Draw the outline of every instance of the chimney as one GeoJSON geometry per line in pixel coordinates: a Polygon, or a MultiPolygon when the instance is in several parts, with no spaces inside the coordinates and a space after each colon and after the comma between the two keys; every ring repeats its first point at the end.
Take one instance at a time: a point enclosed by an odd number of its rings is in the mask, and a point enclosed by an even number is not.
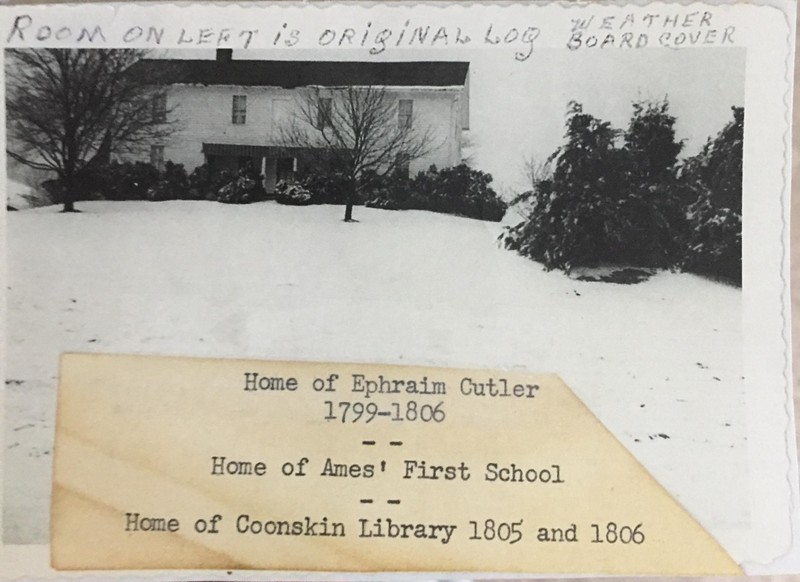
{"type": "Polygon", "coordinates": [[[218,62],[227,63],[232,61],[232,49],[216,49],[216,61],[218,62]]]}

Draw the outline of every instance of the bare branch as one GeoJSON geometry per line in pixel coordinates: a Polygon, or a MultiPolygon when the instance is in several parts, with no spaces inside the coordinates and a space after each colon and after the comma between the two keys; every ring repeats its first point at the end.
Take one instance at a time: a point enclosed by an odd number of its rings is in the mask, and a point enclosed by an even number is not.
{"type": "Polygon", "coordinates": [[[7,49],[7,83],[8,155],[13,159],[31,167],[56,172],[67,190],[68,204],[75,198],[76,177],[96,166],[111,153],[126,151],[138,144],[164,139],[174,130],[174,122],[154,119],[152,106],[154,98],[165,93],[159,79],[145,79],[131,73],[131,67],[146,55],[145,51],[133,50],[67,49],[7,49]]]}

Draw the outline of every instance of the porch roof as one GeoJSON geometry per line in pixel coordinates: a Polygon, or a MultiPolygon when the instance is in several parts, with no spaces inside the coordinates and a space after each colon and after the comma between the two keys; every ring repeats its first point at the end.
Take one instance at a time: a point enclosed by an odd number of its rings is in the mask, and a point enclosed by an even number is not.
{"type": "Polygon", "coordinates": [[[303,148],[261,145],[235,144],[202,143],[202,152],[206,155],[213,155],[237,157],[249,157],[274,159],[290,157],[295,157],[303,152],[303,148]]]}

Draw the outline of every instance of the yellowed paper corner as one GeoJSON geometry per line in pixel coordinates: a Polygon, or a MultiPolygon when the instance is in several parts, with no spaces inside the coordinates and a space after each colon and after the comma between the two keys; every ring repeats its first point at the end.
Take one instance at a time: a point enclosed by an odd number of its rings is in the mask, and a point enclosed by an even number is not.
{"type": "Polygon", "coordinates": [[[58,570],[155,569],[263,569],[296,571],[399,572],[448,571],[570,574],[574,573],[690,575],[742,573],[722,547],[672,498],[554,374],[356,364],[251,361],[134,356],[67,354],[61,360],[51,523],[51,562],[58,570]]]}

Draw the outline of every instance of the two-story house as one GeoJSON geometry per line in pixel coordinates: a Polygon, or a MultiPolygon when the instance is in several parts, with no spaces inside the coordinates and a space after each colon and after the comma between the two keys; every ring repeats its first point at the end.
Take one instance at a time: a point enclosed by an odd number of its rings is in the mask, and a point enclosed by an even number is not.
{"type": "Polygon", "coordinates": [[[462,132],[469,124],[468,82],[469,62],[355,62],[234,60],[230,50],[218,50],[216,60],[150,59],[138,62],[138,73],[158,80],[168,88],[153,104],[154,115],[165,119],[168,110],[176,129],[165,142],[150,144],[149,152],[142,152],[156,167],[168,160],[182,164],[190,172],[202,163],[233,169],[247,163],[261,169],[267,191],[272,192],[277,181],[288,178],[297,170],[297,153],[282,144],[281,131],[296,115],[301,91],[311,88],[380,87],[396,104],[397,124],[419,124],[430,136],[430,152],[408,164],[411,174],[434,165],[441,168],[458,164],[461,159],[462,132]]]}

